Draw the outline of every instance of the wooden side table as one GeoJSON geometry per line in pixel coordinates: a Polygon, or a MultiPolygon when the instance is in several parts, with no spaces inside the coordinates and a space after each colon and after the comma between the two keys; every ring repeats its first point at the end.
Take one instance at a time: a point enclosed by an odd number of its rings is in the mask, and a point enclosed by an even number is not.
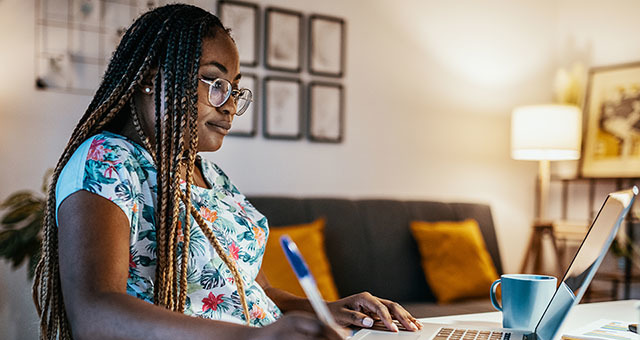
{"type": "Polygon", "coordinates": [[[554,230],[554,222],[537,222],[532,227],[532,234],[530,238],[520,271],[522,273],[526,273],[531,259],[533,258],[533,268],[532,273],[541,274],[543,261],[543,249],[542,244],[545,237],[549,237],[556,257],[555,262],[557,272],[553,274],[558,277],[563,274],[563,252],[560,251],[554,230]]]}

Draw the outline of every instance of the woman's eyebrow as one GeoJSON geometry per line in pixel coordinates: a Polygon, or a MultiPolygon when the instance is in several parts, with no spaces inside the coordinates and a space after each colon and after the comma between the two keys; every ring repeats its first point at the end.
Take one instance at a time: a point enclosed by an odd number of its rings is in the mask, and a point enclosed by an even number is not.
{"type": "MultiPolygon", "coordinates": [[[[216,67],[222,72],[226,74],[228,72],[227,68],[223,65],[215,61],[210,61],[212,62],[205,63],[202,65],[200,66],[206,66],[211,65],[216,67]]],[[[235,76],[234,81],[237,80],[239,80],[242,76],[242,74],[240,72],[239,74],[235,76]]]]}
{"type": "Polygon", "coordinates": [[[226,74],[228,72],[227,68],[223,65],[215,61],[211,61],[211,62],[206,63],[201,66],[204,66],[211,65],[216,67],[222,72],[226,74]]]}

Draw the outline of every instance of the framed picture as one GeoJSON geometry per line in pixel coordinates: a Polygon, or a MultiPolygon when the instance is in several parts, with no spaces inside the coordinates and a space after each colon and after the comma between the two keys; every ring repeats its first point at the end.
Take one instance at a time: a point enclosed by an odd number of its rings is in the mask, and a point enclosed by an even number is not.
{"type": "Polygon", "coordinates": [[[302,56],[302,14],[298,12],[270,7],[266,9],[265,32],[265,66],[269,69],[282,71],[297,72],[301,72],[302,56]]]}
{"type": "Polygon", "coordinates": [[[627,64],[596,68],[590,69],[584,112],[583,152],[580,169],[582,177],[640,177],[640,62],[627,64]]]}
{"type": "Polygon", "coordinates": [[[339,18],[317,15],[311,15],[309,21],[309,37],[310,49],[308,65],[311,74],[326,76],[342,77],[344,73],[345,53],[345,21],[339,18]]]}
{"type": "Polygon", "coordinates": [[[234,39],[238,48],[240,63],[243,66],[255,67],[258,63],[258,37],[259,33],[258,26],[259,9],[257,5],[250,3],[235,1],[230,1],[220,0],[218,4],[217,12],[224,26],[231,29],[231,35],[234,39]]]}
{"type": "Polygon", "coordinates": [[[239,83],[239,88],[247,88],[251,90],[253,95],[252,99],[253,101],[245,112],[240,116],[235,116],[229,135],[233,136],[252,137],[256,135],[257,131],[258,105],[259,101],[258,84],[257,76],[253,74],[243,73],[239,83]]]}
{"type": "Polygon", "coordinates": [[[308,135],[310,140],[320,142],[341,143],[343,136],[343,124],[344,120],[343,111],[343,90],[342,85],[336,84],[317,82],[311,82],[309,86],[309,104],[308,135]]]}
{"type": "Polygon", "coordinates": [[[263,130],[265,138],[284,139],[300,139],[302,136],[302,85],[300,79],[279,77],[268,77],[264,79],[264,89],[263,130]]]}

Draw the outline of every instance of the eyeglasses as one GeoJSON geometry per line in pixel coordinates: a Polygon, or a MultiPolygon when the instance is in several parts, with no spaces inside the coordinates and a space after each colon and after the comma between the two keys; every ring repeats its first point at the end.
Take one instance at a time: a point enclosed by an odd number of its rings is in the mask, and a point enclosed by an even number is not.
{"type": "Polygon", "coordinates": [[[214,107],[220,107],[224,105],[230,97],[233,97],[234,104],[236,105],[236,110],[235,115],[238,116],[242,115],[247,109],[252,101],[252,93],[248,88],[234,89],[232,85],[228,80],[221,78],[217,78],[213,80],[209,80],[201,78],[197,78],[201,81],[209,86],[208,95],[209,103],[214,107]]]}

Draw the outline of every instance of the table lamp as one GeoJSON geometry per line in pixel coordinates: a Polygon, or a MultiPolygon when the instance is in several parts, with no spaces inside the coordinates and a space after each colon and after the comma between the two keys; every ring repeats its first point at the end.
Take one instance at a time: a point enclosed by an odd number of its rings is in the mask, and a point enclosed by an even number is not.
{"type": "Polygon", "coordinates": [[[532,106],[524,106],[515,108],[512,114],[511,131],[511,144],[512,158],[519,160],[539,160],[538,185],[538,208],[536,218],[536,223],[547,223],[546,209],[550,178],[550,160],[575,160],[580,158],[581,137],[582,131],[581,112],[578,107],[570,105],[534,105],[532,106]]]}

